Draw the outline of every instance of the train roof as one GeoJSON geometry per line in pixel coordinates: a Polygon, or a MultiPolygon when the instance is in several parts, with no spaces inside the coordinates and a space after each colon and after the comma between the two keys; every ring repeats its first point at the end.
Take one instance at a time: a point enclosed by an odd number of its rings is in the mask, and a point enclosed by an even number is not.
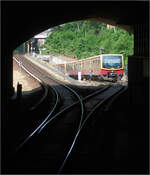
{"type": "Polygon", "coordinates": [[[109,55],[116,56],[123,56],[123,54],[102,54],[98,55],[90,57],[84,59],[78,60],[74,60],[66,63],[69,64],[67,63],[72,64],[73,64],[77,62],[77,63],[85,61],[85,62],[91,60],[99,58],[102,56],[104,56],[108,55],[109,57],[109,55]]]}

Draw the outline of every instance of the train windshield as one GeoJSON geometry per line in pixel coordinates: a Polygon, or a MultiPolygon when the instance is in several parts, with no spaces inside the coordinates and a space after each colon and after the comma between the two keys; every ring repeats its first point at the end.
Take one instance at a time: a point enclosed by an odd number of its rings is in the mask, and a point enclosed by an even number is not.
{"type": "Polygon", "coordinates": [[[122,67],[122,56],[102,56],[102,62],[103,68],[106,68],[111,69],[112,68],[117,69],[122,67]]]}

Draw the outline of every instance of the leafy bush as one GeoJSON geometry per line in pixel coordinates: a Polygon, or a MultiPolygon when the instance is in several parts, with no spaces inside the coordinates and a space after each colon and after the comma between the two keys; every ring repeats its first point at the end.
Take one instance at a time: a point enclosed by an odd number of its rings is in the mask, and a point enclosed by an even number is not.
{"type": "Polygon", "coordinates": [[[127,56],[129,55],[133,55],[133,35],[125,31],[118,28],[112,29],[111,30],[107,29],[106,25],[104,24],[92,21],[91,22],[87,21],[76,21],[78,22],[73,22],[64,24],[60,26],[58,26],[52,29],[52,34],[47,38],[45,43],[42,48],[46,48],[46,50],[41,52],[49,53],[53,52],[66,55],[67,56],[73,56],[79,59],[97,55],[98,54],[100,54],[100,47],[104,47],[104,53],[120,54],[124,54],[125,58],[125,62],[127,63],[127,56]]]}

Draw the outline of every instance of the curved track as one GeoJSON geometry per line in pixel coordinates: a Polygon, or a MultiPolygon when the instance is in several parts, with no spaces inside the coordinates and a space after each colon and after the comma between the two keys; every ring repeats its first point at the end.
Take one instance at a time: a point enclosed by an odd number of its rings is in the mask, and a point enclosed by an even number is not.
{"type": "MultiPolygon", "coordinates": [[[[42,151],[47,152],[47,159],[52,163],[50,168],[46,165],[45,161],[42,161],[43,165],[41,167],[41,173],[43,169],[43,171],[55,173],[58,171],[58,173],[61,173],[75,145],[77,139],[82,130],[86,127],[86,124],[89,118],[100,108],[105,104],[105,106],[109,106],[109,100],[115,97],[119,93],[120,93],[124,90],[124,86],[112,86],[102,87],[98,90],[92,93],[87,95],[83,98],[80,93],[75,91],[67,85],[53,79],[43,70],[36,67],[27,60],[26,66],[32,67],[32,70],[36,76],[41,78],[43,82],[51,85],[56,93],[57,101],[61,96],[61,104],[53,116],[52,114],[54,110],[54,107],[41,123],[24,141],[24,142],[19,145],[18,150],[24,145],[28,145],[27,142],[31,138],[36,134],[36,136],[33,140],[29,147],[25,147],[32,156],[33,160],[40,157],[39,163],[44,155],[42,151]],[[56,145],[56,142],[58,147],[53,153],[52,149],[52,145],[56,145]],[[57,151],[55,160],[51,155],[57,151]],[[34,148],[40,143],[40,147],[34,148]],[[63,136],[66,139],[62,139],[63,136]],[[38,151],[39,155],[36,155],[38,151]]],[[[28,169],[36,173],[34,166],[28,165],[28,169]]],[[[26,156],[23,154],[25,156],[24,160],[26,160],[28,153],[26,156]]],[[[54,104],[55,108],[58,105],[54,104]]],[[[21,60],[23,63],[23,56],[21,60]]]]}
{"type": "Polygon", "coordinates": [[[23,58],[25,57],[21,56],[13,56],[18,58],[18,62],[21,62],[22,68],[26,70],[31,76],[32,74],[34,78],[41,82],[41,80],[40,80],[41,78],[43,83],[51,85],[52,89],[55,91],[56,95],[56,103],[53,108],[51,112],[48,114],[40,125],[25,139],[23,143],[20,144],[17,148],[18,151],[34,134],[44,125],[46,121],[50,120],[51,117],[58,103],[58,97],[60,94],[61,98],[61,101],[63,101],[62,108],[66,107],[66,104],[67,106],[69,101],[69,105],[72,101],[72,99],[74,100],[73,94],[78,100],[79,100],[81,108],[81,115],[79,124],[78,128],[79,128],[81,124],[83,119],[84,109],[83,105],[82,100],[78,94],[72,89],[68,86],[64,84],[60,84],[60,82],[56,80],[55,80],[44,72],[44,71],[39,69],[34,65],[28,61],[23,58]],[[27,66],[29,70],[29,66],[30,68],[30,72],[27,70],[27,66]],[[38,78],[37,77],[37,76],[40,77],[40,79],[38,78]],[[61,89],[60,86],[57,85],[61,85],[61,89]],[[66,89],[68,90],[70,91],[66,91],[66,89]],[[23,66],[24,64],[25,66],[25,67],[23,66]],[[31,71],[33,73],[30,73],[31,71]],[[63,89],[64,87],[65,89],[65,90],[63,89]],[[53,87],[52,85],[53,83],[53,87]],[[58,94],[59,91],[59,95],[58,94]]]}

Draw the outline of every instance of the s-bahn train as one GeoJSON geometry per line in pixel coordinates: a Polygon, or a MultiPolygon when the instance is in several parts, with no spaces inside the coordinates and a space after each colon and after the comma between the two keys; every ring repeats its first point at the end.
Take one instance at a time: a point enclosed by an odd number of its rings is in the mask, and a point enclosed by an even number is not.
{"type": "Polygon", "coordinates": [[[107,80],[111,79],[116,81],[121,79],[123,77],[124,73],[124,58],[122,54],[102,54],[97,56],[96,56],[80,60],[76,61],[73,61],[68,63],[55,65],[57,68],[58,69],[64,73],[70,75],[68,76],[74,77],[78,75],[78,72],[81,72],[82,77],[90,76],[89,75],[89,74],[92,69],[92,73],[93,77],[97,77],[102,80],[107,80]]]}

